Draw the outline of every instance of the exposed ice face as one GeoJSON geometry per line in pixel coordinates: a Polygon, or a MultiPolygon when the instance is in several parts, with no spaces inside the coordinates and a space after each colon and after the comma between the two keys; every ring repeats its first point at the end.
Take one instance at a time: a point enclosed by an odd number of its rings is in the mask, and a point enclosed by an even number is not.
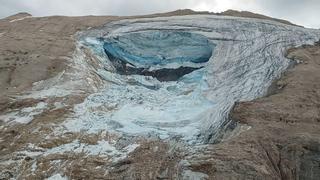
{"type": "Polygon", "coordinates": [[[208,61],[212,55],[214,44],[209,41],[205,36],[193,33],[180,31],[159,31],[154,30],[150,31],[128,33],[121,35],[107,37],[104,39],[101,38],[105,52],[118,73],[128,75],[137,74],[154,77],[161,81],[177,80],[184,75],[189,73],[202,67],[204,63],[208,61]]]}
{"type": "Polygon", "coordinates": [[[286,70],[290,63],[284,56],[286,49],[290,47],[315,42],[319,37],[319,31],[302,28],[264,20],[199,15],[195,16],[169,17],[146,19],[124,20],[111,23],[102,28],[83,33],[80,38],[83,45],[90,48],[101,59],[105,58],[105,68],[97,72],[106,82],[105,87],[98,92],[91,95],[81,104],[75,107],[75,115],[65,125],[69,131],[78,131],[82,129],[91,132],[95,132],[104,129],[126,135],[148,135],[163,138],[180,137],[186,141],[195,142],[211,141],[227,119],[230,111],[235,102],[251,100],[263,96],[272,82],[286,70]],[[119,59],[135,68],[143,68],[149,71],[164,69],[176,69],[182,66],[197,68],[204,67],[182,75],[174,81],[161,81],[146,74],[136,73],[118,73],[112,58],[119,59]],[[165,36],[161,42],[145,42],[140,39],[151,41],[153,37],[157,39],[165,36]],[[184,41],[187,41],[186,45],[173,48],[175,51],[170,52],[170,48],[184,41]],[[208,62],[203,61],[204,57],[208,58],[210,53],[212,54],[208,62]],[[195,45],[195,51],[190,47],[195,45]],[[210,52],[210,48],[215,51],[210,52]]]}
{"type": "Polygon", "coordinates": [[[173,63],[177,63],[182,64],[187,62],[198,63],[207,62],[212,55],[212,47],[213,45],[205,36],[188,32],[178,31],[163,31],[151,30],[153,31],[138,32],[130,33],[114,37],[109,37],[104,40],[104,48],[106,52],[114,57],[126,62],[137,67],[142,67],[146,68],[157,65],[162,66],[173,63]]]}

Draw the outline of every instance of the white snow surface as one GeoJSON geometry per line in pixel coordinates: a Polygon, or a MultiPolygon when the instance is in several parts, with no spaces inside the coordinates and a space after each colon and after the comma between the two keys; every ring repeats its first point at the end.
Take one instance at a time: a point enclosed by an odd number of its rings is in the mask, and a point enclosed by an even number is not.
{"type": "Polygon", "coordinates": [[[206,174],[199,172],[194,172],[190,170],[186,170],[184,171],[183,172],[183,179],[186,180],[204,180],[209,179],[209,176],[206,174]]]}
{"type": "Polygon", "coordinates": [[[208,15],[193,15],[191,16],[167,17],[123,20],[107,24],[102,28],[86,32],[81,35],[80,40],[83,46],[91,48],[94,54],[100,59],[105,59],[105,68],[96,71],[105,81],[105,85],[96,92],[87,97],[85,101],[74,108],[75,114],[63,124],[67,131],[77,131],[84,130],[91,134],[102,130],[128,135],[156,135],[163,139],[177,136],[189,142],[201,141],[218,131],[227,118],[230,111],[235,102],[252,100],[265,95],[269,86],[276,79],[287,69],[291,61],[283,56],[287,49],[305,44],[312,44],[320,38],[319,30],[307,29],[266,20],[208,15]],[[193,72],[174,82],[161,82],[154,78],[137,75],[120,75],[113,72],[108,58],[104,55],[101,43],[95,38],[100,37],[120,36],[128,33],[149,31],[154,30],[186,31],[203,35],[216,45],[213,55],[204,68],[193,72]]]}
{"type": "Polygon", "coordinates": [[[7,123],[14,123],[27,124],[31,122],[33,120],[34,116],[41,114],[46,108],[47,107],[47,103],[43,102],[40,102],[33,107],[28,107],[11,112],[7,114],[1,115],[0,116],[0,120],[1,120],[7,123]]]}
{"type": "MultiPolygon", "coordinates": [[[[49,149],[39,147],[33,144],[28,144],[28,146],[22,151],[15,152],[15,155],[19,156],[36,158],[39,157],[44,157],[55,154],[59,154],[72,153],[78,154],[83,153],[84,156],[99,156],[100,158],[114,162],[124,159],[133,151],[140,146],[140,144],[132,143],[127,145],[123,147],[116,147],[116,141],[99,140],[96,144],[92,144],[82,143],[78,140],[73,140],[75,141],[51,148],[47,148],[49,149]]],[[[35,170],[37,168],[36,164],[33,164],[31,168],[35,170]]]]}
{"type": "Polygon", "coordinates": [[[64,176],[63,176],[60,174],[56,174],[52,176],[51,175],[48,179],[47,177],[46,180],[68,180],[68,178],[64,176]]]}
{"type": "Polygon", "coordinates": [[[20,21],[25,19],[32,18],[32,16],[25,16],[20,18],[14,19],[9,21],[10,23],[20,21]]]}
{"type": "Polygon", "coordinates": [[[111,157],[115,160],[121,159],[126,157],[127,155],[128,154],[135,150],[140,145],[136,144],[131,144],[120,150],[117,150],[115,146],[109,142],[104,140],[98,141],[98,143],[94,145],[90,145],[81,143],[77,140],[73,141],[73,142],[49,149],[45,151],[44,155],[55,154],[59,154],[67,152],[80,153],[84,153],[87,155],[99,156],[103,157],[111,157]]]}

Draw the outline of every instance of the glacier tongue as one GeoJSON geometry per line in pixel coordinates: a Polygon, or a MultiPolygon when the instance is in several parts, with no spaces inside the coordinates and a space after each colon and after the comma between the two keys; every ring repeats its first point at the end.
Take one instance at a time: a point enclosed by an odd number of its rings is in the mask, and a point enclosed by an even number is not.
{"type": "Polygon", "coordinates": [[[106,68],[97,72],[105,81],[105,85],[99,91],[87,97],[85,101],[74,108],[75,114],[64,124],[67,130],[76,131],[85,130],[89,132],[94,132],[107,129],[108,131],[130,136],[135,135],[157,136],[163,139],[167,138],[178,137],[189,142],[205,142],[213,138],[227,119],[230,111],[235,102],[251,100],[265,95],[273,80],[277,79],[288,67],[291,61],[283,57],[287,48],[312,43],[318,40],[320,36],[319,31],[263,20],[207,15],[197,15],[195,16],[167,17],[159,18],[122,20],[107,24],[102,28],[83,32],[79,37],[82,46],[90,49],[100,59],[104,59],[106,68]],[[146,76],[140,73],[124,74],[118,73],[110,57],[106,55],[106,51],[111,52],[114,58],[120,59],[132,68],[143,68],[148,71],[152,71],[165,68],[176,69],[180,67],[188,67],[199,68],[183,75],[173,81],[160,81],[155,77],[146,76]],[[178,37],[181,32],[196,37],[194,44],[190,43],[186,37],[178,37]],[[155,40],[151,45],[146,42],[136,42],[140,39],[145,40],[144,35],[155,40]],[[202,46],[207,41],[211,46],[213,54],[207,46],[202,46]],[[209,55],[207,62],[200,59],[209,55]],[[166,46],[165,42],[172,43],[170,48],[166,46]],[[119,46],[116,41],[123,38],[119,46]],[[157,47],[156,51],[149,47],[157,47]],[[159,32],[169,32],[163,35],[159,32]],[[168,57],[169,61],[162,61],[168,57]],[[171,37],[166,39],[165,35],[171,37]]]}

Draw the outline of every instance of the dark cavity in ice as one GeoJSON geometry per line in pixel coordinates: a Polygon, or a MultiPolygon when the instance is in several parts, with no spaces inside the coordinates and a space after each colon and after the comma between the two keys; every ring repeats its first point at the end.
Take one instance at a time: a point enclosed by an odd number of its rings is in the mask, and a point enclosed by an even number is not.
{"type": "Polygon", "coordinates": [[[212,55],[215,45],[208,40],[205,36],[193,33],[180,31],[146,31],[142,32],[130,33],[115,37],[111,37],[103,39],[104,43],[104,50],[107,55],[119,74],[128,75],[134,75],[134,74],[154,77],[161,81],[175,81],[186,74],[203,67],[205,63],[209,60],[212,55]]]}

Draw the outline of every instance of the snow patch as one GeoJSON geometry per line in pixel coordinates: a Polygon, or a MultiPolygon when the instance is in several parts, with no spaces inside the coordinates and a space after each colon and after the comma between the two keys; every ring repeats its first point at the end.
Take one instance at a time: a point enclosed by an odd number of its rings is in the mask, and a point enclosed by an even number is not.
{"type": "Polygon", "coordinates": [[[83,153],[88,156],[98,156],[102,158],[105,158],[110,159],[113,161],[117,161],[126,158],[128,154],[129,154],[134,151],[134,150],[140,146],[139,144],[130,144],[122,148],[116,148],[115,143],[114,145],[115,142],[112,143],[105,140],[101,140],[96,143],[98,144],[94,144],[94,145],[82,143],[78,140],[75,140],[70,143],[65,144],[55,147],[47,149],[42,148],[38,147],[33,144],[29,144],[26,150],[17,152],[16,154],[18,155],[22,155],[34,158],[36,157],[47,156],[53,154],[75,153],[80,154],[78,153],[83,153]]]}
{"type": "Polygon", "coordinates": [[[20,21],[28,18],[32,18],[32,16],[25,16],[25,17],[14,19],[8,22],[11,22],[9,23],[20,21]]]}
{"type": "Polygon", "coordinates": [[[183,172],[183,179],[186,180],[205,180],[209,178],[210,177],[206,174],[199,172],[195,172],[190,170],[186,170],[184,171],[183,172]]]}
{"type": "Polygon", "coordinates": [[[66,105],[64,103],[60,102],[56,102],[53,104],[55,108],[53,110],[61,109],[65,107],[66,105]]]}
{"type": "Polygon", "coordinates": [[[37,167],[37,161],[36,161],[32,164],[31,168],[31,172],[34,173],[36,171],[37,167]]]}
{"type": "Polygon", "coordinates": [[[52,154],[59,154],[67,152],[82,153],[84,153],[88,155],[106,155],[113,156],[119,153],[115,147],[108,143],[110,142],[106,141],[103,141],[105,140],[100,141],[95,145],[89,145],[78,142],[80,141],[78,140],[73,141],[73,142],[49,149],[45,152],[45,155],[52,154]]]}
{"type": "Polygon", "coordinates": [[[68,180],[68,178],[67,177],[60,174],[56,174],[48,178],[45,179],[47,180],[68,180]]]}
{"type": "Polygon", "coordinates": [[[45,156],[51,154],[59,154],[67,152],[80,153],[85,153],[86,155],[90,155],[102,157],[109,157],[113,159],[115,161],[120,159],[124,159],[127,155],[128,154],[132,152],[138,147],[139,147],[139,144],[131,144],[119,150],[114,145],[109,143],[108,141],[102,140],[97,142],[97,144],[93,145],[84,144],[79,142],[79,140],[78,140],[73,141],[73,142],[49,149],[44,153],[45,156]]]}
{"type": "Polygon", "coordinates": [[[27,124],[31,122],[34,118],[34,116],[41,114],[46,108],[47,107],[47,103],[43,102],[40,102],[36,105],[37,106],[24,108],[18,111],[11,112],[7,114],[3,115],[0,116],[0,120],[1,120],[7,123],[9,122],[11,123],[15,122],[16,123],[27,124]]]}

